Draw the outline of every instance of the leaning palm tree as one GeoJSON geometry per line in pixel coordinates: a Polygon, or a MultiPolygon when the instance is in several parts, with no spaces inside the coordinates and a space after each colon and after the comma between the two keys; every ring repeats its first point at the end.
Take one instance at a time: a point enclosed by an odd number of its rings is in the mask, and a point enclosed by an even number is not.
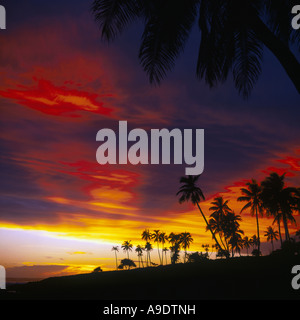
{"type": "Polygon", "coordinates": [[[119,247],[118,246],[114,246],[112,247],[112,251],[116,252],[115,253],[116,265],[116,271],[118,269],[117,258],[117,252],[119,252],[119,247]]]}
{"type": "Polygon", "coordinates": [[[186,262],[187,254],[187,250],[190,246],[193,241],[192,234],[191,236],[190,232],[184,232],[180,234],[180,242],[182,247],[185,251],[184,262],[186,262]]]}
{"type": "Polygon", "coordinates": [[[245,97],[249,95],[260,75],[264,46],[270,50],[282,66],[300,94],[300,65],[291,48],[293,44],[299,47],[300,41],[299,32],[291,28],[291,8],[300,2],[293,0],[283,0],[279,1],[271,0],[245,0],[241,1],[233,0],[192,0],[188,1],[176,0],[153,1],[131,0],[94,0],[92,8],[96,22],[100,27],[102,38],[109,41],[113,40],[130,24],[140,19],[144,25],[139,54],[140,63],[148,75],[151,83],[159,83],[174,66],[176,60],[184,49],[193,26],[197,24],[200,34],[198,47],[196,75],[211,87],[225,81],[231,72],[237,90],[245,97]]]}
{"type": "Polygon", "coordinates": [[[241,214],[245,209],[250,209],[251,216],[255,215],[256,219],[257,234],[258,248],[257,248],[259,253],[260,251],[260,245],[259,226],[259,222],[258,215],[259,213],[262,217],[263,215],[263,206],[261,198],[261,186],[255,181],[257,180],[252,179],[251,182],[247,182],[246,184],[247,188],[241,188],[241,193],[244,195],[237,198],[239,199],[236,200],[243,202],[247,202],[245,206],[241,209],[241,214]]]}
{"type": "Polygon", "coordinates": [[[133,251],[132,250],[133,245],[131,244],[131,240],[127,241],[124,241],[121,247],[125,253],[126,251],[127,253],[127,254],[129,260],[129,251],[133,251]]]}
{"type": "Polygon", "coordinates": [[[274,251],[274,248],[273,241],[278,239],[279,234],[277,230],[276,232],[270,225],[267,229],[267,231],[265,231],[264,236],[267,237],[267,241],[271,241],[272,247],[272,251],[274,251]]]}
{"type": "Polygon", "coordinates": [[[179,199],[179,203],[182,203],[190,200],[193,204],[197,206],[206,224],[212,235],[212,236],[216,243],[218,247],[222,250],[222,248],[219,243],[205,216],[199,204],[201,200],[205,200],[204,194],[203,193],[201,189],[197,186],[197,182],[200,176],[201,175],[193,176],[188,175],[190,176],[180,178],[180,183],[183,183],[182,184],[179,190],[176,195],[180,195],[179,199]]]}

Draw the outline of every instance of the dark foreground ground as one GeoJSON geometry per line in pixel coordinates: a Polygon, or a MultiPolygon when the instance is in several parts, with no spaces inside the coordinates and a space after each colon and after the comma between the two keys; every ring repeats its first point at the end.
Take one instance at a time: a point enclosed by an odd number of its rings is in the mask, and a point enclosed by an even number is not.
{"type": "Polygon", "coordinates": [[[62,299],[115,300],[119,299],[124,300],[170,299],[168,300],[229,299],[300,299],[300,290],[294,290],[290,284],[294,276],[291,272],[292,267],[300,264],[300,256],[285,257],[281,256],[266,256],[264,257],[244,257],[225,260],[210,260],[199,263],[180,264],[124,271],[116,271],[50,278],[37,282],[32,282],[20,285],[14,285],[8,288],[5,293],[2,291],[0,299],[10,300],[37,299],[62,299]]]}

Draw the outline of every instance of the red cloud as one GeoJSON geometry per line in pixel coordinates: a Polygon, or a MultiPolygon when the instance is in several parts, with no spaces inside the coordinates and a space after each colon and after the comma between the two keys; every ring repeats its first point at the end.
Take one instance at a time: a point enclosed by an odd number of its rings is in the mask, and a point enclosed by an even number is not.
{"type": "Polygon", "coordinates": [[[80,112],[85,111],[107,116],[111,116],[112,109],[103,106],[103,102],[99,102],[97,98],[104,97],[97,94],[75,89],[69,89],[64,86],[58,87],[49,81],[40,79],[40,80],[34,78],[38,85],[32,87],[28,87],[21,85],[17,86],[21,89],[8,89],[5,91],[0,91],[0,95],[6,98],[12,99],[16,101],[20,104],[49,115],[58,116],[77,117],[81,117],[80,112]]]}

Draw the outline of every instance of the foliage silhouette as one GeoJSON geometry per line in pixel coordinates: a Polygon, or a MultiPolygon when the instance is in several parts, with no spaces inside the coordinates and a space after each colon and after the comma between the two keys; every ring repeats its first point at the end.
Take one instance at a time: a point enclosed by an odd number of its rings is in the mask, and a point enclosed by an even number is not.
{"type": "Polygon", "coordinates": [[[271,241],[272,249],[273,252],[274,250],[274,248],[273,241],[278,239],[279,234],[277,230],[276,232],[270,225],[267,229],[267,231],[265,231],[264,236],[267,237],[267,241],[271,241]]]}
{"type": "Polygon", "coordinates": [[[282,245],[282,239],[280,227],[280,223],[282,220],[285,231],[285,239],[287,242],[290,238],[288,227],[288,221],[296,223],[295,219],[293,216],[293,211],[299,211],[299,189],[292,187],[285,187],[285,174],[281,175],[281,176],[274,172],[264,179],[261,184],[263,188],[261,197],[265,208],[268,213],[274,217],[274,222],[277,222],[280,239],[282,245]]]}
{"type": "Polygon", "coordinates": [[[121,263],[118,267],[118,269],[122,269],[126,268],[128,270],[132,267],[136,267],[136,266],[133,260],[125,258],[126,259],[122,259],[121,262],[121,263]]]}
{"type": "Polygon", "coordinates": [[[126,251],[127,253],[127,254],[129,260],[129,251],[133,251],[132,250],[133,245],[131,244],[131,240],[127,241],[124,241],[121,247],[125,253],[126,251]]]}
{"type": "Polygon", "coordinates": [[[258,79],[262,69],[261,65],[264,45],[270,50],[282,66],[300,94],[300,65],[291,48],[292,45],[300,47],[300,39],[299,32],[291,28],[291,8],[298,3],[294,0],[284,0],[280,1],[268,0],[227,0],[191,0],[187,2],[179,0],[152,1],[132,0],[94,0],[92,7],[92,12],[100,29],[102,38],[108,41],[112,41],[130,24],[139,19],[144,23],[144,28],[139,53],[140,62],[151,83],[159,84],[169,71],[173,69],[176,60],[184,50],[186,43],[194,25],[197,23],[201,35],[200,42],[196,72],[198,78],[203,79],[211,88],[227,79],[230,72],[232,72],[235,87],[244,98],[248,97],[258,79]]]}
{"type": "Polygon", "coordinates": [[[193,176],[181,177],[180,179],[180,183],[182,184],[178,192],[177,191],[177,195],[180,195],[179,199],[179,203],[183,203],[183,202],[191,200],[192,203],[197,206],[202,216],[216,243],[218,247],[222,250],[222,248],[219,243],[204,214],[199,204],[200,200],[205,200],[205,198],[201,189],[197,186],[197,182],[200,176],[201,175],[196,175],[198,176],[193,176]]]}
{"type": "Polygon", "coordinates": [[[244,195],[237,198],[238,201],[247,202],[247,204],[241,209],[241,213],[245,210],[249,208],[250,210],[251,215],[255,215],[256,219],[257,234],[258,248],[257,248],[259,253],[260,249],[260,243],[259,226],[259,222],[258,215],[259,213],[262,217],[263,215],[263,208],[261,196],[261,191],[262,193],[261,186],[255,181],[257,180],[252,179],[251,182],[247,182],[246,184],[247,188],[241,188],[241,193],[244,195]]]}
{"type": "Polygon", "coordinates": [[[119,250],[118,246],[114,246],[112,247],[112,251],[116,252],[115,253],[116,265],[116,271],[118,269],[117,256],[117,252],[119,252],[119,250]]]}

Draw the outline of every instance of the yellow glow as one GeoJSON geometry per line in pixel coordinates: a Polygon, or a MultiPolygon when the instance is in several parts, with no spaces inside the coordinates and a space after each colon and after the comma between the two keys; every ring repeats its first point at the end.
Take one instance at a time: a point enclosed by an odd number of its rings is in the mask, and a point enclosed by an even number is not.
{"type": "Polygon", "coordinates": [[[98,110],[99,106],[96,105],[91,102],[90,99],[87,98],[82,96],[68,95],[56,94],[54,101],[59,102],[63,102],[70,103],[74,105],[78,106],[85,110],[91,111],[95,111],[98,110]]]}

